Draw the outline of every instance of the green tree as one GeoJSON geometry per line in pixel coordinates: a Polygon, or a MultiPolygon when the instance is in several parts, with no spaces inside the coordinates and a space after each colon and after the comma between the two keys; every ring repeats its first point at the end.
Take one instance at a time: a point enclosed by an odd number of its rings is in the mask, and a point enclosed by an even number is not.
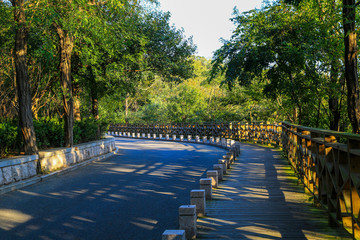
{"type": "Polygon", "coordinates": [[[25,11],[25,0],[11,0],[14,10],[14,20],[16,24],[15,31],[15,39],[14,56],[15,68],[16,74],[15,74],[19,107],[19,119],[22,135],[24,142],[24,146],[25,154],[38,154],[38,149],[36,143],[36,138],[34,129],[32,109],[31,105],[32,101],[30,90],[29,78],[28,74],[27,61],[27,38],[28,28],[26,20],[25,11]]]}
{"type": "Polygon", "coordinates": [[[288,102],[287,106],[293,107],[288,111],[294,113],[288,119],[297,123],[319,127],[322,123],[320,115],[324,114],[329,117],[328,123],[332,129],[337,130],[339,126],[342,82],[339,72],[339,64],[341,67],[341,44],[338,37],[340,30],[336,21],[339,17],[338,13],[338,5],[324,1],[297,1],[296,8],[280,1],[268,5],[262,9],[252,11],[242,14],[236,13],[233,20],[237,27],[229,41],[225,41],[223,46],[216,52],[213,60],[212,77],[220,72],[225,74],[225,81],[231,89],[237,81],[242,85],[246,85],[257,78],[265,82],[264,93],[274,100],[281,97],[288,102]]]}

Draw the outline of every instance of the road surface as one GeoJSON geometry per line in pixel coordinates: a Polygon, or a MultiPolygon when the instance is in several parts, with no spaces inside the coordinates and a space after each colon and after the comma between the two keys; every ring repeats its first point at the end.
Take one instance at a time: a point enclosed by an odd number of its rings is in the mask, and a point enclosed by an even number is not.
{"type": "Polygon", "coordinates": [[[50,178],[45,181],[23,189],[0,196],[0,239],[92,239],[134,239],[145,240],[160,239],[164,229],[177,229],[178,219],[178,206],[190,203],[190,190],[199,188],[199,178],[205,176],[205,170],[210,169],[225,152],[225,150],[206,145],[183,143],[117,138],[115,142],[120,151],[114,156],[105,160],[97,162],[60,176],[50,178]]]}

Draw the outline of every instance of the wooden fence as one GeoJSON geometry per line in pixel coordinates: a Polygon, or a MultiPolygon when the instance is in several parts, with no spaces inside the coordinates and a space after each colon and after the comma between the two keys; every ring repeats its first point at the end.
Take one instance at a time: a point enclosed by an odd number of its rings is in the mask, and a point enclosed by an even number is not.
{"type": "Polygon", "coordinates": [[[298,175],[299,179],[304,183],[305,187],[313,196],[315,201],[323,206],[327,211],[329,215],[329,223],[333,225],[341,225],[353,234],[354,238],[360,239],[359,215],[360,209],[360,135],[332,131],[312,128],[296,125],[285,122],[276,124],[262,123],[250,123],[231,122],[227,123],[198,123],[194,124],[188,123],[166,124],[120,124],[111,126],[109,131],[116,133],[137,133],[166,134],[179,136],[182,135],[217,137],[228,138],[241,141],[250,141],[258,143],[277,145],[282,147],[290,163],[298,175]]]}
{"type": "Polygon", "coordinates": [[[115,124],[109,127],[109,131],[116,133],[136,133],[156,134],[159,135],[159,134],[166,135],[166,134],[179,136],[181,135],[186,136],[190,135],[194,138],[196,136],[209,136],[225,138],[237,140],[249,141],[253,141],[261,143],[269,143],[277,145],[281,144],[281,126],[277,124],[261,123],[251,123],[229,122],[225,123],[180,123],[164,124],[160,123],[148,124],[115,124]]]}

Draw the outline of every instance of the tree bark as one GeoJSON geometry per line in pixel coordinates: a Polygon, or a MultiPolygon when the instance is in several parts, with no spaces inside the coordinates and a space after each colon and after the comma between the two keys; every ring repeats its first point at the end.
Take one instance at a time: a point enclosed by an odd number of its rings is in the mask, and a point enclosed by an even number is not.
{"type": "Polygon", "coordinates": [[[99,119],[98,104],[98,98],[95,96],[93,96],[92,99],[92,114],[95,120],[98,120],[99,119]]]}
{"type": "Polygon", "coordinates": [[[95,120],[97,120],[99,119],[98,102],[98,92],[96,80],[96,77],[93,71],[91,66],[88,67],[89,75],[90,94],[91,100],[91,112],[95,120]]]}
{"type": "Polygon", "coordinates": [[[64,118],[65,143],[65,147],[73,147],[73,137],[74,115],[73,98],[72,93],[71,70],[71,58],[73,47],[73,38],[56,23],[52,23],[57,33],[59,38],[60,56],[60,73],[61,85],[63,96],[64,118]]]}
{"type": "Polygon", "coordinates": [[[355,0],[343,0],[343,24],[344,32],[345,54],[345,75],[347,87],[348,112],[348,116],[350,120],[352,127],[353,133],[360,133],[360,110],[359,87],[357,69],[357,37],[355,29],[355,0]]]}
{"type": "MultiPolygon", "coordinates": [[[[329,99],[328,102],[330,114],[330,129],[335,131],[339,131],[339,125],[341,116],[340,109],[339,99],[338,94],[338,90],[340,89],[330,89],[329,99]]],[[[338,63],[334,62],[333,61],[331,68],[330,80],[332,85],[337,85],[339,81],[338,80],[338,70],[340,67],[338,63]]]]}
{"type": "Polygon", "coordinates": [[[82,120],[81,119],[80,100],[80,89],[77,83],[73,86],[73,90],[74,106],[74,119],[78,121],[82,120]]]}
{"type": "Polygon", "coordinates": [[[125,99],[125,121],[128,122],[128,117],[129,103],[130,94],[128,92],[125,99]]]}
{"type": "Polygon", "coordinates": [[[18,99],[19,107],[19,122],[24,142],[24,150],[26,155],[38,154],[38,149],[36,143],[36,137],[34,129],[33,121],[33,117],[31,103],[32,98],[31,97],[30,88],[27,65],[26,63],[27,47],[27,32],[25,14],[24,4],[24,0],[13,0],[12,2],[14,9],[14,19],[16,23],[15,46],[15,52],[14,56],[15,66],[16,82],[18,99]]]}

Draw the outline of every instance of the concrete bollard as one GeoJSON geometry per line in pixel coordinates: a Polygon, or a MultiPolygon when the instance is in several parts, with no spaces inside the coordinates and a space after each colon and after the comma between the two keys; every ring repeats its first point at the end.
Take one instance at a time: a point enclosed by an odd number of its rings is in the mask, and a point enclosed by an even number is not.
{"type": "Polygon", "coordinates": [[[144,133],[142,133],[142,138],[145,138],[146,136],[146,134],[144,133]]]}
{"type": "Polygon", "coordinates": [[[224,159],[219,159],[218,162],[218,164],[222,164],[223,166],[223,174],[224,176],[227,172],[226,168],[227,170],[227,161],[224,159]]]}
{"type": "Polygon", "coordinates": [[[157,138],[155,133],[154,135],[153,133],[153,138],[156,139],[157,138]]]}
{"type": "Polygon", "coordinates": [[[176,139],[176,135],[172,135],[172,140],[175,141],[176,139]]]}
{"type": "Polygon", "coordinates": [[[211,181],[212,187],[217,188],[218,188],[218,171],[216,170],[208,170],[207,173],[207,178],[211,178],[213,180],[211,181]]]}
{"type": "Polygon", "coordinates": [[[151,138],[151,134],[149,132],[147,135],[148,140],[149,139],[151,138]]]}
{"type": "Polygon", "coordinates": [[[135,138],[136,136],[136,134],[134,133],[132,133],[132,137],[135,138]]]}
{"type": "Polygon", "coordinates": [[[179,229],[184,230],[185,230],[186,239],[195,239],[197,230],[196,223],[197,218],[196,215],[196,206],[194,205],[183,205],[179,207],[179,229]]]}
{"type": "Polygon", "coordinates": [[[229,152],[226,154],[230,160],[231,164],[233,164],[235,159],[233,152],[229,151],[231,152],[229,152]]]}
{"type": "Polygon", "coordinates": [[[223,165],[221,164],[214,164],[213,167],[214,170],[218,171],[218,178],[219,182],[221,180],[223,180],[223,165]]]}
{"type": "Polygon", "coordinates": [[[220,139],[221,138],[217,137],[216,138],[215,144],[217,145],[221,145],[220,139]]]}
{"type": "Polygon", "coordinates": [[[235,146],[236,141],[234,140],[230,140],[230,148],[234,148],[235,146]]]}
{"type": "Polygon", "coordinates": [[[198,143],[200,142],[200,138],[197,134],[197,136],[195,136],[195,142],[198,143]]]}
{"type": "Polygon", "coordinates": [[[184,141],[184,136],[182,135],[180,135],[180,141],[184,141]]]}
{"type": "Polygon", "coordinates": [[[223,159],[226,160],[227,164],[227,169],[230,169],[231,163],[230,159],[227,155],[223,155],[223,159]]]}
{"type": "Polygon", "coordinates": [[[210,137],[210,144],[214,144],[215,140],[214,137],[210,137]]]}
{"type": "Polygon", "coordinates": [[[203,143],[206,144],[207,142],[207,136],[203,136],[203,143]]]}
{"type": "Polygon", "coordinates": [[[129,131],[127,134],[128,137],[131,137],[131,133],[129,131]]]}
{"type": "Polygon", "coordinates": [[[231,147],[231,139],[226,139],[226,147],[229,148],[231,147]]]}
{"type": "Polygon", "coordinates": [[[170,138],[169,134],[166,134],[165,137],[166,140],[170,140],[170,138]]]}
{"type": "Polygon", "coordinates": [[[190,135],[188,135],[187,138],[188,141],[190,142],[192,138],[192,136],[190,135]]]}
{"type": "Polygon", "coordinates": [[[237,141],[235,147],[237,150],[237,156],[241,155],[240,154],[240,149],[241,151],[240,147],[240,143],[238,142],[237,141]]]}
{"type": "Polygon", "coordinates": [[[235,153],[232,151],[229,152],[231,153],[227,153],[230,157],[231,164],[232,163],[236,162],[235,161],[235,153]]]}
{"type": "Polygon", "coordinates": [[[159,139],[163,139],[163,135],[161,134],[159,134],[159,139]]]}
{"type": "Polygon", "coordinates": [[[226,140],[225,138],[221,138],[221,146],[223,147],[227,147],[226,140]]]}
{"type": "Polygon", "coordinates": [[[206,210],[205,192],[205,190],[192,190],[190,193],[190,204],[196,206],[196,212],[197,216],[205,216],[206,210]]]}
{"type": "Polygon", "coordinates": [[[200,181],[200,189],[205,190],[205,196],[206,200],[211,200],[212,198],[212,187],[211,182],[212,182],[211,178],[201,178],[200,181]]]}
{"type": "Polygon", "coordinates": [[[140,138],[140,133],[137,133],[137,138],[140,138]]]}
{"type": "Polygon", "coordinates": [[[183,240],[187,239],[185,237],[185,230],[165,230],[162,236],[162,240],[183,240]]]}

